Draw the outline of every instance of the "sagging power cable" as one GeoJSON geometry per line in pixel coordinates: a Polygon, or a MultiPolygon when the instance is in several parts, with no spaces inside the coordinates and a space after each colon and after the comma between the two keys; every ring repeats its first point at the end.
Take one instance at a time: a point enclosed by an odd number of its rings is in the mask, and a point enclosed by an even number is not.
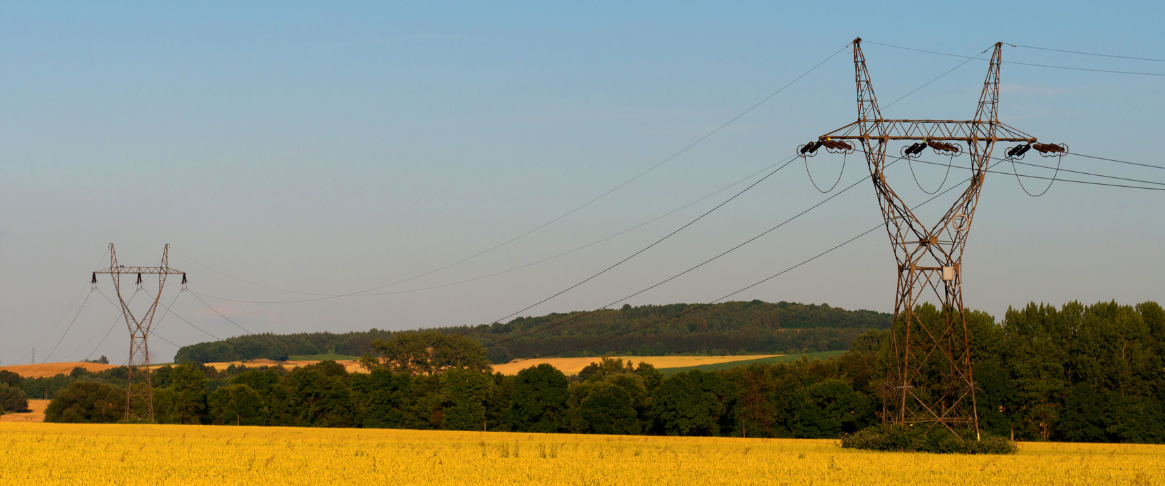
{"type": "Polygon", "coordinates": [[[359,295],[394,286],[430,275],[479,257],[521,239],[589,206],[615,192],[672,160],[711,137],[762,105],[814,71],[851,46],[847,44],[783,86],[732,118],[678,151],[638,174],[594,198],[528,231],[494,246],[444,266],[410,277],[387,284],[355,292],[340,294],[327,294],[296,291],[269,286],[249,281],[229,275],[198,262],[176,249],[179,254],[212,271],[238,281],[268,289],[304,295],[319,296],[323,300],[359,295]]]}

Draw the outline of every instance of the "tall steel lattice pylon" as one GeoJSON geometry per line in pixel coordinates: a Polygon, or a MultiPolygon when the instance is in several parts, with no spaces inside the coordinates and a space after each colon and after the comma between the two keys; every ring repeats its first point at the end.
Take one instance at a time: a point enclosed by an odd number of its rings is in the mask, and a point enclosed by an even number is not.
{"type": "Polygon", "coordinates": [[[154,416],[153,411],[152,388],[148,339],[151,331],[152,322],[168,276],[173,275],[182,275],[182,286],[187,284],[186,273],[168,266],[168,243],[164,248],[161,264],[155,267],[129,267],[119,264],[114,246],[111,242],[109,249],[112,263],[109,268],[97,270],[92,275],[92,284],[97,285],[97,274],[107,274],[111,276],[130,335],[130,350],[128,364],[128,373],[126,406],[124,419],[128,421],[153,422],[154,416]],[[158,275],[158,289],[153,301],[144,314],[139,318],[133,314],[121,291],[120,277],[124,274],[136,274],[136,284],[140,287],[143,283],[142,275],[158,275]]]}
{"type": "Polygon", "coordinates": [[[974,118],[968,121],[883,119],[878,106],[859,39],[853,41],[858,120],[798,148],[799,155],[810,156],[823,146],[832,152],[853,152],[855,142],[864,153],[897,262],[898,277],[891,342],[890,370],[881,390],[884,421],[899,424],[942,425],[961,434],[979,434],[968,331],[961,287],[963,253],[993,149],[1000,141],[1021,143],[1007,150],[1007,157],[1020,157],[1031,148],[1046,156],[1061,156],[1067,152],[1067,146],[1036,143],[1037,139],[998,121],[1001,43],[996,43],[974,118]],[[915,141],[900,151],[903,158],[915,158],[928,147],[939,153],[954,156],[962,152],[965,143],[970,156],[972,173],[968,186],[934,226],[925,225],[890,186],[885,175],[887,148],[892,141],[915,141]],[[933,296],[941,306],[937,315],[920,311],[919,304],[933,296]]]}

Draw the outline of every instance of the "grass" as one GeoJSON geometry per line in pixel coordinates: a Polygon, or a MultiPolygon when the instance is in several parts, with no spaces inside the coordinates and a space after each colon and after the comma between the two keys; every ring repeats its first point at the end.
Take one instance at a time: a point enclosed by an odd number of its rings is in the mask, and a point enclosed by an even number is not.
{"type": "Polygon", "coordinates": [[[326,361],[330,360],[335,361],[346,361],[359,359],[359,356],[352,356],[333,353],[325,353],[327,354],[307,355],[291,355],[288,359],[292,361],[326,361]]]}
{"type": "Polygon", "coordinates": [[[694,370],[698,370],[708,372],[712,371],[725,370],[741,366],[748,366],[754,364],[769,364],[794,361],[803,357],[812,361],[817,360],[826,360],[844,354],[845,351],[827,351],[823,352],[813,352],[797,354],[791,354],[767,358],[725,362],[721,363],[702,365],[685,367],[665,368],[659,369],[665,376],[669,376],[673,374],[694,370]]]}

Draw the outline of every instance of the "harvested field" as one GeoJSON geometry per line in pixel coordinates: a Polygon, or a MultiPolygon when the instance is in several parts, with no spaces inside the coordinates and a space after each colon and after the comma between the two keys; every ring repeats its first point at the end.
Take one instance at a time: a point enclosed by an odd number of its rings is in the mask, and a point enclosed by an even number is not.
{"type": "Polygon", "coordinates": [[[45,416],[45,410],[51,401],[40,399],[38,400],[28,400],[28,405],[31,412],[21,413],[11,413],[0,415],[0,422],[40,423],[44,422],[45,416]]]}
{"type": "MultiPolygon", "coordinates": [[[[263,359],[257,359],[244,362],[205,363],[205,365],[221,371],[226,369],[232,365],[241,365],[250,368],[283,366],[285,368],[292,369],[317,363],[318,361],[313,360],[309,361],[297,361],[293,360],[285,361],[278,361],[263,359]]],[[[349,373],[356,372],[366,372],[366,370],[359,365],[358,361],[352,360],[341,360],[336,363],[343,365],[349,373]]]]}
{"type": "Polygon", "coordinates": [[[92,372],[97,372],[118,367],[115,365],[81,362],[62,362],[58,363],[52,363],[21,365],[1,366],[0,370],[6,370],[16,373],[25,378],[32,378],[51,377],[60,374],[69,374],[75,367],[80,367],[92,372]]]}
{"type": "MultiPolygon", "coordinates": [[[[782,355],[742,355],[738,356],[615,356],[618,358],[635,363],[645,362],[657,368],[672,368],[696,366],[768,358],[782,355]]],[[[544,363],[548,363],[568,375],[576,374],[589,364],[600,361],[603,357],[584,357],[580,358],[554,358],[515,360],[505,364],[493,366],[494,371],[509,375],[516,375],[518,371],[544,363]]]]}
{"type": "Polygon", "coordinates": [[[1001,484],[1011,485],[1160,484],[1165,476],[1165,445],[1021,443],[1017,455],[983,456],[867,452],[840,448],[834,440],[707,438],[353,429],[157,425],[85,425],[1,423],[0,447],[6,454],[0,465],[0,484],[225,484],[418,484],[430,486],[487,483],[493,485],[681,485],[685,486],[757,484],[790,485],[880,484],[950,485],[1001,484]]]}

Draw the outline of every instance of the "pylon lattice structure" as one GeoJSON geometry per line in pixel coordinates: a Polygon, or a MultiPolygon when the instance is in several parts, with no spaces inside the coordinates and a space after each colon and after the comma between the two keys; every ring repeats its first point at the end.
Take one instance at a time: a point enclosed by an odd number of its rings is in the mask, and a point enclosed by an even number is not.
{"type": "Polygon", "coordinates": [[[1000,141],[1021,143],[1007,151],[1007,157],[1020,156],[1030,148],[1050,157],[1067,153],[1064,145],[1038,144],[1036,138],[998,121],[1001,43],[996,43],[974,118],[967,121],[882,119],[859,40],[853,42],[858,120],[798,148],[799,155],[808,156],[824,145],[831,152],[854,152],[856,142],[864,153],[896,259],[898,270],[889,371],[882,388],[883,420],[892,423],[942,425],[960,434],[979,433],[968,331],[962,295],[962,257],[993,149],[1000,141]],[[885,175],[887,148],[892,141],[917,141],[900,152],[905,157],[917,157],[927,146],[944,155],[958,155],[965,143],[970,157],[972,174],[968,186],[949,209],[932,227],[923,223],[891,187],[885,175]],[[923,311],[919,304],[932,297],[942,306],[937,315],[923,311]]]}
{"type": "Polygon", "coordinates": [[[185,272],[168,267],[168,252],[169,244],[165,245],[160,265],[155,267],[127,266],[119,264],[114,246],[111,242],[109,246],[111,263],[109,268],[97,270],[92,274],[92,284],[97,285],[97,274],[110,274],[130,335],[130,350],[128,364],[128,374],[125,419],[131,421],[154,422],[148,338],[150,334],[153,321],[168,275],[182,275],[182,286],[187,284],[185,272]],[[120,277],[124,274],[136,275],[136,285],[141,286],[143,282],[143,275],[158,275],[158,290],[151,304],[143,315],[138,317],[133,314],[121,291],[120,277]]]}

